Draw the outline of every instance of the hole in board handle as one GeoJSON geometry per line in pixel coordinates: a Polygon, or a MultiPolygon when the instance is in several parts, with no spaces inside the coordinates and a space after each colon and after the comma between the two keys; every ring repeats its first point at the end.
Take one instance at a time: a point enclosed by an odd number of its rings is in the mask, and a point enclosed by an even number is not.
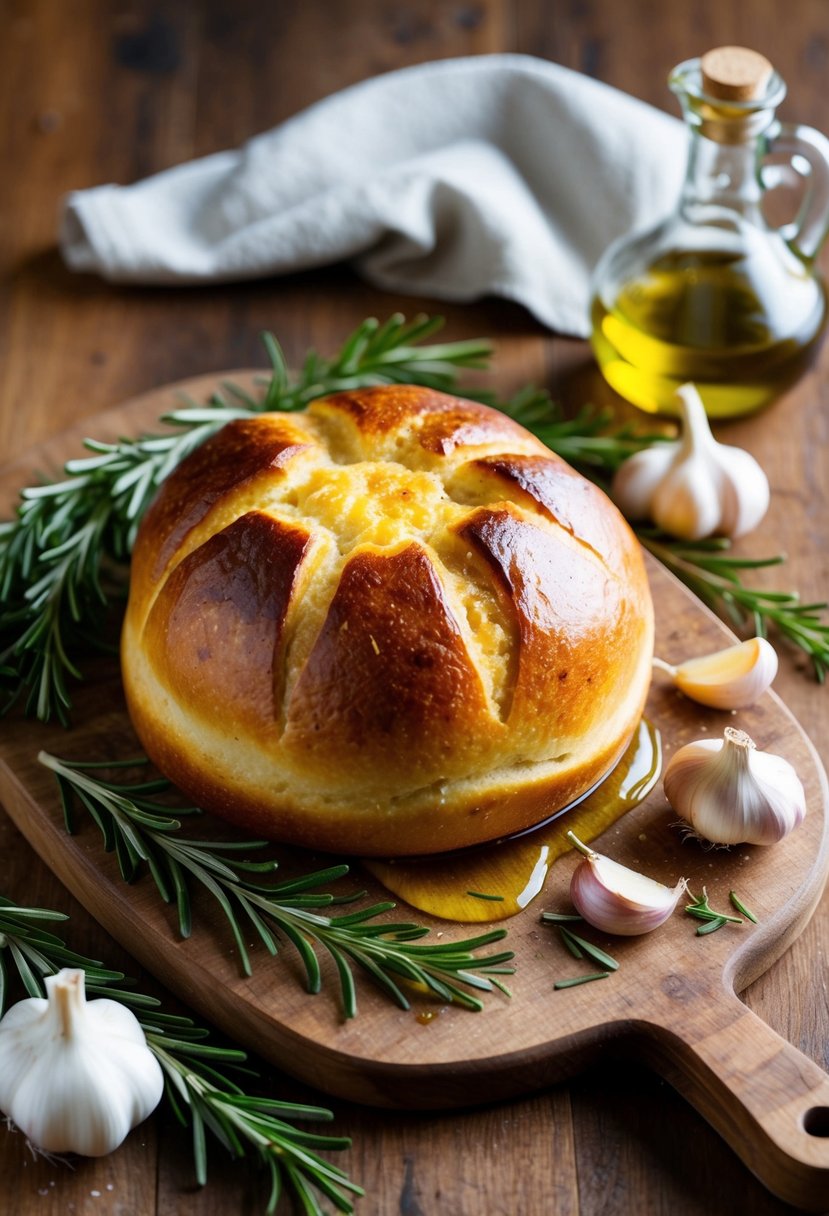
{"type": "Polygon", "coordinates": [[[822,1138],[829,1138],[829,1106],[817,1106],[806,1111],[803,1117],[803,1128],[809,1135],[822,1138]]]}

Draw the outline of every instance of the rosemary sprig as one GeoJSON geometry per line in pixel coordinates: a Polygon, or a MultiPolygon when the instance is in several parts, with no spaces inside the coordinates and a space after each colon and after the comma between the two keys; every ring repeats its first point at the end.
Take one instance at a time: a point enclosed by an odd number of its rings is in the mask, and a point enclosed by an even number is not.
{"type": "Polygon", "coordinates": [[[217,1066],[227,1064],[237,1067],[248,1059],[243,1051],[206,1042],[209,1032],[186,1017],[160,1012],[158,999],[130,989],[123,973],[106,969],[100,962],[70,951],[62,939],[38,927],[38,922],[68,920],[64,914],[46,909],[20,907],[0,895],[0,1014],[5,1009],[8,995],[6,958],[12,963],[28,996],[45,997],[44,978],[69,965],[85,970],[87,994],[110,997],[132,1006],[165,1076],[165,1094],[179,1122],[192,1127],[195,1170],[199,1186],[207,1182],[207,1130],[235,1157],[242,1157],[251,1149],[269,1171],[270,1193],[265,1212],[272,1216],[284,1189],[289,1190],[306,1216],[323,1216],[320,1197],[328,1198],[341,1213],[354,1212],[350,1197],[365,1194],[344,1172],[321,1156],[320,1151],[337,1151],[350,1147],[349,1138],[315,1134],[295,1128],[291,1121],[331,1121],[329,1109],[248,1095],[217,1066]]]}
{"type": "Polygon", "coordinates": [[[167,1095],[182,1125],[192,1124],[194,1158],[197,1182],[203,1186],[207,1180],[207,1153],[205,1129],[209,1129],[233,1156],[244,1156],[246,1147],[254,1149],[269,1170],[271,1187],[266,1212],[272,1215],[287,1183],[301,1211],[316,1216],[323,1216],[317,1192],[332,1202],[339,1212],[352,1213],[354,1209],[349,1196],[363,1196],[364,1190],[350,1179],[345,1171],[321,1157],[318,1150],[333,1151],[350,1148],[351,1139],[313,1133],[295,1128],[288,1120],[327,1121],[334,1117],[327,1109],[249,1095],[213,1067],[217,1062],[245,1060],[244,1054],[198,1044],[163,1033],[149,1032],[146,1039],[164,1071],[167,1095]],[[174,1094],[188,1107],[186,1115],[174,1094]],[[206,1055],[211,1062],[205,1066],[200,1059],[206,1055]]]}
{"type": "Polygon", "coordinates": [[[393,383],[413,383],[452,393],[458,386],[458,369],[486,369],[492,352],[490,341],[478,338],[449,343],[420,345],[444,326],[443,317],[420,315],[409,323],[397,312],[382,324],[372,317],[364,320],[347,339],[332,360],[325,360],[312,350],[307,355],[299,375],[292,379],[279,343],[272,334],[262,335],[273,371],[262,403],[247,398],[247,403],[254,409],[289,411],[302,409],[314,399],[335,392],[373,385],[393,383]]]}
{"type": "Polygon", "coordinates": [[[357,1015],[357,999],[353,963],[402,1009],[410,1008],[401,983],[477,1012],[483,1005],[478,993],[502,987],[495,977],[510,973],[511,950],[480,956],[475,952],[505,938],[506,931],[500,928],[461,942],[415,944],[430,932],[418,923],[377,921],[377,917],[395,908],[393,903],[380,903],[333,917],[315,910],[355,899],[360,895],[343,897],[319,892],[320,886],[343,877],[349,868],[341,864],[285,881],[263,883],[248,875],[261,876],[275,871],[275,861],[256,862],[234,856],[238,851],[260,848],[264,842],[205,841],[184,836],[178,815],[194,813],[195,807],[172,811],[153,797],[170,786],[163,780],[126,784],[90,777],[87,765],[71,764],[41,751],[39,760],[56,774],[68,831],[74,831],[74,798],[84,806],[100,829],[107,851],[115,851],[124,880],[132,883],[146,864],[163,900],[177,904],[180,933],[186,937],[191,931],[190,887],[195,883],[215,898],[232,932],[244,973],[251,974],[251,963],[242,928],[249,923],[271,956],[278,952],[278,936],[295,947],[304,965],[308,990],[317,994],[323,985],[318,950],[326,951],[336,965],[346,1018],[357,1015]]]}
{"type": "Polygon", "coordinates": [[[613,416],[607,411],[597,411],[588,406],[583,407],[574,418],[568,420],[547,391],[528,386],[509,399],[483,398],[532,432],[553,451],[597,480],[606,482],[626,458],[643,449],[673,439],[672,435],[657,431],[640,431],[631,425],[613,426],[613,416]]]}
{"type": "Polygon", "coordinates": [[[27,711],[46,721],[54,715],[66,725],[70,703],[68,678],[82,678],[75,657],[92,646],[103,630],[107,606],[113,597],[104,575],[122,593],[127,575],[119,566],[127,562],[140,519],[164,476],[222,424],[249,411],[228,407],[217,394],[207,410],[179,412],[166,418],[176,429],[171,434],[110,443],[88,440],[84,444],[93,455],[66,463],[65,479],[23,489],[16,518],[0,523],[0,658],[6,669],[4,680],[9,690],[3,711],[23,695],[27,711]]]}
{"type": "Polygon", "coordinates": [[[85,440],[88,456],[67,462],[62,479],[23,489],[15,518],[0,523],[0,713],[22,698],[27,711],[46,721],[55,716],[66,725],[71,704],[69,680],[81,678],[77,658],[99,638],[112,593],[104,575],[120,574],[120,591],[126,579],[124,570],[140,520],[161,482],[187,455],[230,420],[266,410],[298,411],[316,397],[339,390],[402,381],[456,391],[458,369],[485,367],[491,350],[485,339],[422,345],[442,324],[442,318],[421,316],[409,323],[397,313],[381,325],[371,318],[358,326],[331,360],[310,351],[298,376],[292,378],[277,340],[270,334],[263,337],[272,368],[261,399],[228,384],[212,396],[207,406],[189,405],[161,417],[170,432],[111,443],[85,440]]]}
{"type": "Polygon", "coordinates": [[[819,615],[827,606],[827,602],[803,603],[797,593],[771,591],[746,586],[742,580],[742,572],[751,569],[761,569],[781,564],[784,559],[780,556],[765,558],[738,558],[729,553],[730,543],[727,539],[717,538],[692,542],[679,541],[649,529],[641,528],[636,530],[643,545],[710,607],[740,630],[751,629],[758,636],[766,637],[770,627],[809,656],[817,679],[822,683],[829,668],[829,625],[819,615]]]}
{"type": "Polygon", "coordinates": [[[697,928],[697,935],[702,936],[718,931],[727,923],[743,924],[743,919],[739,917],[716,911],[710,907],[706,888],[704,886],[702,897],[697,897],[689,890],[692,902],[684,907],[688,914],[706,923],[697,928]]]}

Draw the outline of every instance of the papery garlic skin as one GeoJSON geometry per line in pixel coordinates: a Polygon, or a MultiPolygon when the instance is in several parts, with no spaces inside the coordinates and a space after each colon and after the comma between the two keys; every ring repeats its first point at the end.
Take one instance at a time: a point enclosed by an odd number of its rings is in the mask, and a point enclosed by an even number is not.
{"type": "Polygon", "coordinates": [[[776,651],[765,638],[756,637],[712,654],[688,660],[677,666],[672,666],[659,659],[654,658],[654,666],[668,674],[677,688],[694,701],[715,709],[732,710],[747,708],[755,703],[770,686],[777,674],[778,662],[776,651]]]}
{"type": "Polygon", "coordinates": [[[665,795],[676,812],[691,825],[698,836],[714,844],[729,845],[744,843],[768,845],[779,841],[802,822],[806,812],[804,788],[791,764],[781,757],[758,750],[746,732],[728,727],[722,740],[706,739],[691,743],[678,750],[668,763],[663,780],[665,795]]]}
{"type": "Polygon", "coordinates": [[[686,887],[685,879],[681,879],[672,889],[584,846],[571,832],[567,835],[585,855],[585,860],[578,865],[571,878],[570,897],[574,907],[586,922],[596,928],[613,935],[636,936],[649,932],[663,924],[670,917],[686,887]]]}
{"type": "Polygon", "coordinates": [[[678,389],[676,395],[682,420],[682,432],[678,441],[654,445],[631,456],[617,470],[611,485],[611,496],[625,515],[633,521],[650,519],[666,532],[681,539],[696,540],[713,535],[739,537],[757,526],[767,511],[770,499],[769,482],[758,462],[744,450],[717,442],[712,434],[701,398],[693,385],[687,383],[678,389]]]}
{"type": "Polygon", "coordinates": [[[45,979],[48,998],[28,998],[11,1007],[0,1022],[0,1108],[38,1148],[51,1153],[73,1152],[86,1156],[103,1156],[118,1147],[131,1129],[155,1110],[163,1091],[163,1073],[133,1012],[115,1000],[99,999],[86,1003],[83,970],[66,969],[45,979]]]}
{"type": "Polygon", "coordinates": [[[657,443],[634,454],[623,461],[614,474],[611,484],[611,498],[630,521],[643,521],[651,518],[651,503],[657,488],[672,467],[678,446],[678,442],[657,443]]]}

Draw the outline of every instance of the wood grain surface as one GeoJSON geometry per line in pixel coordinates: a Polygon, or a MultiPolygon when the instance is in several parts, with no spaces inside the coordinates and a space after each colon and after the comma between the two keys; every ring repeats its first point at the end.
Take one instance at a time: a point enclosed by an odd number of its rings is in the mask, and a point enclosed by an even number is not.
{"type": "MultiPolygon", "coordinates": [[[[186,1],[161,7],[147,0],[0,0],[0,98],[6,133],[0,152],[0,458],[10,458],[69,423],[169,380],[259,362],[258,330],[274,329],[294,362],[311,343],[327,351],[364,315],[432,307],[448,315],[447,338],[489,333],[498,343],[495,382],[505,391],[534,378],[568,404],[618,405],[598,377],[585,344],[552,336],[518,308],[492,301],[454,307],[378,293],[341,268],[249,284],[192,290],[120,289],[66,272],[54,248],[58,199],[68,189],[136,177],[241,141],[348,83],[409,63],[455,55],[515,49],[562,62],[673,111],[664,80],[673,64],[720,43],[748,43],[771,58],[790,86],[782,116],[826,129],[825,75],[829,56],[829,14],[823,1],[701,0],[692,6],[605,0],[457,0],[288,0],[278,5],[186,1]]],[[[359,1212],[408,1216],[548,1213],[623,1216],[632,1211],[682,1216],[744,1212],[770,1216],[795,1210],[770,1195],[699,1115],[664,1082],[623,1058],[532,1097],[444,1115],[375,1112],[334,1100],[336,1126],[355,1140],[343,1163],[368,1190],[359,1212]]],[[[209,1187],[195,1190],[186,1137],[162,1113],[133,1134],[118,1154],[74,1169],[30,1159],[20,1136],[0,1135],[0,1203],[9,1216],[85,1213],[194,1216],[261,1212],[266,1191],[254,1168],[213,1155],[209,1187]]],[[[786,552],[787,564],[765,576],[769,584],[798,587],[806,599],[824,598],[829,580],[827,545],[827,350],[813,373],[764,415],[727,428],[728,441],[750,448],[770,474],[774,502],[762,530],[739,545],[745,553],[786,552]]],[[[747,1007],[825,1068],[829,1036],[826,972],[829,906],[826,897],[804,933],[772,968],[743,994],[747,1007]]],[[[0,887],[6,895],[70,912],[73,944],[152,983],[48,873],[6,818],[0,816],[0,887]]],[[[785,654],[776,687],[826,757],[829,702],[799,656],[785,654]]],[[[288,1097],[307,1097],[309,1092],[263,1064],[265,1088],[288,1097]]]]}

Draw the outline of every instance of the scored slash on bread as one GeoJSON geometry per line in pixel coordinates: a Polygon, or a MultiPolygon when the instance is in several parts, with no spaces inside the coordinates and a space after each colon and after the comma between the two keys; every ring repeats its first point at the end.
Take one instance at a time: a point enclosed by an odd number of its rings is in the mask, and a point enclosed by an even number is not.
{"type": "Polygon", "coordinates": [[[143,521],[134,549],[130,596],[122,642],[122,668],[128,704],[137,733],[157,766],[200,805],[260,834],[320,849],[371,855],[441,852],[495,838],[536,823],[590,789],[617,761],[639,721],[650,678],[653,625],[650,597],[638,542],[605,495],[516,423],[488,407],[415,386],[385,386],[335,394],[296,414],[265,414],[230,423],[171,473],[143,521]]]}

